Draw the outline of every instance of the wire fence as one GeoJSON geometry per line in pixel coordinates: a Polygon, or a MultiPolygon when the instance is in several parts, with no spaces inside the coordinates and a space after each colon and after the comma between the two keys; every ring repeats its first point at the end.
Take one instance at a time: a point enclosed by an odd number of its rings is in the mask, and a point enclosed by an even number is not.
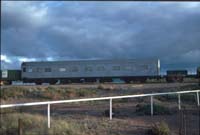
{"type": "MultiPolygon", "coordinates": [[[[118,96],[108,97],[93,98],[81,99],[66,100],[54,101],[40,102],[26,103],[14,104],[0,105],[1,110],[6,108],[27,107],[36,106],[47,105],[47,127],[50,128],[51,127],[50,112],[50,105],[54,104],[69,103],[83,102],[92,101],[96,101],[109,100],[109,116],[110,120],[112,120],[113,114],[113,101],[120,99],[144,97],[150,97],[150,110],[152,117],[154,114],[154,97],[158,96],[167,95],[177,95],[178,99],[177,103],[179,104],[177,106],[180,111],[179,114],[179,120],[180,122],[179,127],[179,131],[180,135],[186,135],[191,132],[190,129],[191,131],[190,125],[187,124],[192,122],[188,116],[190,112],[181,107],[181,96],[182,94],[195,93],[194,99],[196,99],[197,105],[198,107],[199,105],[199,94],[200,90],[192,90],[188,91],[170,92],[160,93],[143,94],[135,95],[118,96]]],[[[21,131],[20,122],[18,122],[19,127],[16,129],[14,128],[8,129],[8,132],[6,132],[6,135],[10,135],[18,133],[20,135],[21,135],[21,131]]],[[[44,135],[46,134],[48,135],[48,133],[47,133],[39,131],[34,134],[40,135],[44,135]]]]}

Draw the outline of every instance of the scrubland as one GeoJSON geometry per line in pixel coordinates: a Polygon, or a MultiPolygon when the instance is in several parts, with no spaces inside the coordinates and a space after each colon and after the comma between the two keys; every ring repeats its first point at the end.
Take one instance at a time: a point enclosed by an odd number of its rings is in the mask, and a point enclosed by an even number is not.
{"type": "MultiPolygon", "coordinates": [[[[18,107],[11,109],[1,109],[1,123],[0,134],[5,135],[18,134],[19,128],[19,119],[21,123],[21,128],[23,135],[92,135],[146,135],[177,135],[181,132],[185,132],[196,135],[199,133],[200,109],[197,105],[197,98],[195,94],[181,94],[181,111],[178,110],[177,99],[178,101],[177,95],[172,95],[156,96],[154,99],[154,116],[150,115],[150,97],[129,99],[119,99],[113,100],[113,111],[114,113],[113,120],[110,121],[107,113],[109,109],[109,101],[97,101],[63,104],[51,105],[51,128],[47,129],[47,106],[22,107],[18,107]]],[[[96,97],[115,96],[120,95],[137,94],[157,92],[178,91],[184,90],[199,89],[199,86],[195,83],[171,83],[167,84],[162,84],[88,84],[80,85],[82,84],[60,85],[38,86],[5,86],[1,88],[1,104],[18,103],[42,101],[62,100],[73,99],[96,97]]]]}

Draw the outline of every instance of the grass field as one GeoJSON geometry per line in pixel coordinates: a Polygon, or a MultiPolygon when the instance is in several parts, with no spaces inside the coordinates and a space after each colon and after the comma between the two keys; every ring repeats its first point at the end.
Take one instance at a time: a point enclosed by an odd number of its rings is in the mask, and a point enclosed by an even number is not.
{"type": "MultiPolygon", "coordinates": [[[[145,134],[156,135],[178,135],[179,131],[184,132],[181,122],[186,124],[187,132],[195,135],[199,133],[199,120],[200,111],[196,104],[196,96],[193,94],[183,94],[181,97],[183,112],[178,111],[177,96],[169,95],[171,96],[159,96],[154,98],[154,111],[155,117],[150,115],[150,97],[131,99],[121,99],[113,100],[113,104],[114,116],[111,122],[106,112],[109,108],[109,101],[96,101],[77,103],[63,104],[51,105],[51,129],[47,128],[47,106],[22,107],[11,109],[1,109],[1,123],[0,134],[5,135],[15,134],[18,132],[19,128],[18,120],[21,119],[23,135],[69,135],[133,135],[141,135],[145,134]],[[183,113],[186,118],[181,117],[183,113]]],[[[176,91],[195,89],[199,89],[198,85],[194,83],[172,83],[170,84],[105,84],[69,85],[35,86],[6,86],[1,88],[1,104],[43,101],[47,101],[69,99],[110,96],[157,92],[176,91]]]]}

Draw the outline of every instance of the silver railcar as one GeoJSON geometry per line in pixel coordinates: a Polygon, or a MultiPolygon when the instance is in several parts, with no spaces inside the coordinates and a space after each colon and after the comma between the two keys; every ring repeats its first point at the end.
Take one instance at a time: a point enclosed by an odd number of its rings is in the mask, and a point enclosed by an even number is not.
{"type": "Polygon", "coordinates": [[[115,78],[119,78],[127,82],[129,82],[137,78],[143,78],[148,77],[159,76],[160,70],[160,62],[158,59],[144,60],[126,59],[120,60],[86,60],[64,61],[57,61],[27,62],[23,62],[21,67],[22,73],[22,79],[27,82],[54,82],[60,80],[64,82],[68,82],[91,81],[111,81],[115,78]]]}

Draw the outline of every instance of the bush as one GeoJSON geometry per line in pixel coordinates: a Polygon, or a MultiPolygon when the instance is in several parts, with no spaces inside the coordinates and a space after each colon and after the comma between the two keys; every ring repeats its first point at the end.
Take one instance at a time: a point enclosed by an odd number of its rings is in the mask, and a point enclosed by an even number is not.
{"type": "Polygon", "coordinates": [[[18,127],[18,119],[20,118],[22,121],[22,129],[23,135],[39,134],[58,135],[80,135],[84,134],[84,130],[83,132],[81,128],[82,128],[80,124],[71,121],[67,121],[59,119],[54,120],[56,119],[51,118],[51,128],[49,129],[47,129],[47,121],[46,116],[37,115],[33,115],[24,113],[23,114],[15,113],[17,114],[12,114],[4,115],[1,120],[2,122],[3,120],[0,130],[0,134],[4,135],[8,133],[12,133],[13,131],[17,131],[18,127]]]}
{"type": "Polygon", "coordinates": [[[120,103],[126,103],[130,101],[132,99],[128,98],[124,98],[120,99],[116,99],[115,102],[120,103]]]}
{"type": "Polygon", "coordinates": [[[168,126],[165,122],[163,122],[154,124],[153,125],[150,130],[149,133],[151,135],[169,135],[170,134],[170,130],[168,126]]]}
{"type": "Polygon", "coordinates": [[[170,94],[172,95],[168,95],[156,96],[155,98],[161,101],[165,101],[163,102],[168,101],[166,102],[171,101],[178,101],[178,96],[174,94],[170,94]]]}
{"type": "Polygon", "coordinates": [[[110,91],[113,90],[114,90],[116,89],[112,86],[107,87],[103,85],[99,85],[98,84],[97,89],[110,91]]]}
{"type": "Polygon", "coordinates": [[[82,97],[91,95],[96,94],[96,91],[95,91],[91,89],[78,89],[77,92],[76,92],[78,97],[82,97]]]}
{"type": "MultiPolygon", "coordinates": [[[[151,105],[138,104],[136,107],[136,113],[140,115],[150,115],[151,113],[151,105]]],[[[170,114],[169,108],[167,108],[163,106],[155,104],[153,106],[153,114],[156,115],[170,114]]]]}
{"type": "Polygon", "coordinates": [[[96,93],[96,90],[92,89],[78,89],[62,88],[58,88],[50,86],[49,87],[43,88],[37,87],[39,88],[31,88],[15,87],[2,88],[1,91],[1,98],[5,100],[16,98],[18,99],[21,98],[37,98],[41,99],[56,100],[67,99],[77,97],[77,98],[79,97],[90,96],[96,93]]]}
{"type": "Polygon", "coordinates": [[[98,89],[104,89],[106,88],[102,85],[98,85],[97,88],[98,89]]]}
{"type": "Polygon", "coordinates": [[[94,94],[97,92],[91,89],[66,89],[68,90],[64,90],[66,91],[62,94],[66,96],[65,97],[71,98],[76,97],[82,97],[94,95],[94,94]]]}
{"type": "Polygon", "coordinates": [[[195,93],[191,93],[189,94],[181,94],[181,99],[182,101],[195,102],[196,100],[196,95],[195,94],[197,93],[193,94],[195,93]]]}
{"type": "Polygon", "coordinates": [[[11,87],[7,88],[2,88],[1,91],[1,98],[6,100],[6,99],[10,98],[14,98],[23,97],[23,96],[25,93],[25,89],[24,88],[16,87],[11,87]]]}
{"type": "MultiPolygon", "coordinates": [[[[181,101],[191,102],[195,102],[196,100],[196,95],[192,93],[188,94],[189,93],[185,94],[181,94],[181,101]]],[[[174,94],[170,94],[170,95],[157,96],[156,98],[159,100],[164,101],[170,101],[168,100],[177,101],[178,99],[178,95],[174,94]]]]}

